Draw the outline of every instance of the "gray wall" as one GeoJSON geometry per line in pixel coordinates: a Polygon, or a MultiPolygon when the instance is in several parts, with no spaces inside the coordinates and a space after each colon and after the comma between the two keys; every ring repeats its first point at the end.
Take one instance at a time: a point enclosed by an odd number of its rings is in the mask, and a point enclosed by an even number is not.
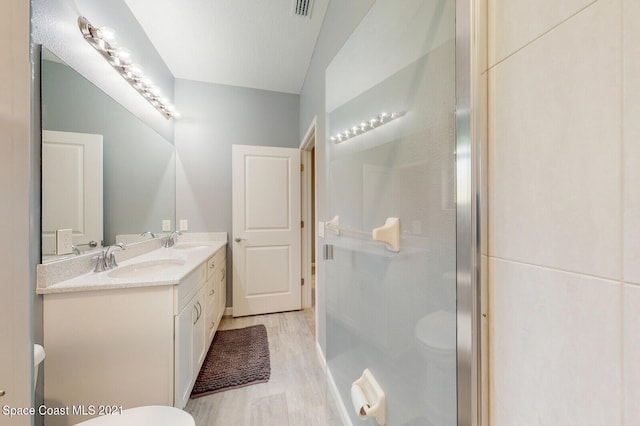
{"type": "MultiPolygon", "coordinates": [[[[299,119],[299,96],[290,94],[176,79],[176,104],[183,118],[176,123],[175,138],[177,156],[176,165],[176,220],[187,219],[191,232],[225,231],[232,236],[231,149],[232,144],[290,147],[298,147],[300,142],[298,133],[299,119]]],[[[231,306],[232,276],[228,274],[227,287],[227,306],[231,306]]],[[[229,272],[232,253],[229,247],[227,254],[227,263],[229,272]]]]}
{"type": "MultiPolygon", "coordinates": [[[[316,173],[317,221],[327,221],[329,213],[326,209],[326,173],[325,150],[324,143],[325,139],[325,72],[327,67],[371,6],[375,0],[358,0],[356,1],[331,1],[327,10],[324,21],[300,96],[300,109],[299,138],[303,138],[313,119],[317,115],[316,145],[316,173]]],[[[325,273],[323,263],[321,259],[316,266],[316,299],[318,338],[321,347],[325,350],[325,332],[326,328],[325,317],[325,290],[323,286],[325,273]]],[[[318,237],[316,247],[316,253],[322,253],[323,240],[318,237]]]]}
{"type": "Polygon", "coordinates": [[[103,135],[104,197],[104,232],[105,244],[114,244],[116,234],[134,234],[149,230],[160,233],[162,219],[171,219],[175,224],[175,163],[174,146],[155,131],[76,72],[65,65],[49,61],[42,61],[42,129],[97,134],[103,135]]]}

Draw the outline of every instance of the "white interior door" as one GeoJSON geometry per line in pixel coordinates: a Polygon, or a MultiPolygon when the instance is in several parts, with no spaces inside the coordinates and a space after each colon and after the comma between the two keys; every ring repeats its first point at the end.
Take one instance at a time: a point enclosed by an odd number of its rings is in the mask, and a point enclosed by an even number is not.
{"type": "Polygon", "coordinates": [[[55,255],[56,251],[55,233],[57,229],[72,229],[72,241],[74,245],[85,244],[95,240],[99,245],[103,239],[103,135],[52,131],[43,130],[42,136],[42,255],[55,255]]]}
{"type": "Polygon", "coordinates": [[[232,153],[233,241],[233,316],[241,316],[301,309],[300,172],[300,154],[299,149],[238,145],[233,145],[232,153]]]}

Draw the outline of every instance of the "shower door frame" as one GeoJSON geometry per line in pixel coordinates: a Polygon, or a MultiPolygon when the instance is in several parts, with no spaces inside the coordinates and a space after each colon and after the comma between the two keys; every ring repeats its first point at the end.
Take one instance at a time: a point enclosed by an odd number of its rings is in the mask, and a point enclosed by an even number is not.
{"type": "Polygon", "coordinates": [[[479,41],[484,39],[484,35],[480,34],[482,14],[479,0],[456,0],[456,197],[456,225],[457,357],[457,396],[458,426],[481,426],[487,417],[486,408],[486,374],[483,370],[481,322],[482,314],[481,248],[480,215],[482,178],[480,118],[481,97],[478,68],[479,55],[484,54],[479,47],[479,41]]]}

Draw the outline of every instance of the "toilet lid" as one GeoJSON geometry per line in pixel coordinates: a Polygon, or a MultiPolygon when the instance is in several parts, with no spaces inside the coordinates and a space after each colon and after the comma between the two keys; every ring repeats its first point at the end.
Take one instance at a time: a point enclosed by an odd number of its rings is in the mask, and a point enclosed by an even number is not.
{"type": "Polygon", "coordinates": [[[438,350],[447,351],[455,350],[456,344],[456,319],[455,314],[450,312],[439,310],[424,317],[418,321],[415,330],[416,337],[427,346],[438,350]]]}
{"type": "Polygon", "coordinates": [[[38,366],[44,359],[45,357],[45,353],[44,349],[41,345],[37,344],[34,344],[34,367],[38,366]]]}
{"type": "Polygon", "coordinates": [[[76,426],[174,426],[195,426],[195,422],[192,416],[188,413],[177,408],[166,406],[144,406],[123,410],[121,415],[110,415],[97,417],[77,424],[76,426]]]}

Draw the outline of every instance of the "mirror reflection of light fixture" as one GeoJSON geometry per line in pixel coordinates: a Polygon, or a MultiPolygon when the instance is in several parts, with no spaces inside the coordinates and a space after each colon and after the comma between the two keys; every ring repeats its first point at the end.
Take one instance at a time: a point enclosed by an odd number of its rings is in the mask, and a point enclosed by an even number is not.
{"type": "Polygon", "coordinates": [[[331,137],[330,140],[335,143],[339,143],[379,127],[405,115],[407,111],[400,111],[398,112],[394,112],[390,114],[384,112],[374,117],[367,121],[362,121],[359,125],[355,125],[350,128],[331,137]]]}
{"type": "Polygon", "coordinates": [[[161,91],[149,78],[145,77],[143,69],[140,65],[133,63],[130,50],[122,47],[119,47],[115,38],[115,33],[111,28],[105,27],[99,28],[92,25],[86,18],[82,16],[78,18],[78,25],[82,34],[87,42],[99,52],[116,71],[152,105],[167,119],[180,117],[180,113],[175,108],[166,98],[161,96],[161,91]]]}

